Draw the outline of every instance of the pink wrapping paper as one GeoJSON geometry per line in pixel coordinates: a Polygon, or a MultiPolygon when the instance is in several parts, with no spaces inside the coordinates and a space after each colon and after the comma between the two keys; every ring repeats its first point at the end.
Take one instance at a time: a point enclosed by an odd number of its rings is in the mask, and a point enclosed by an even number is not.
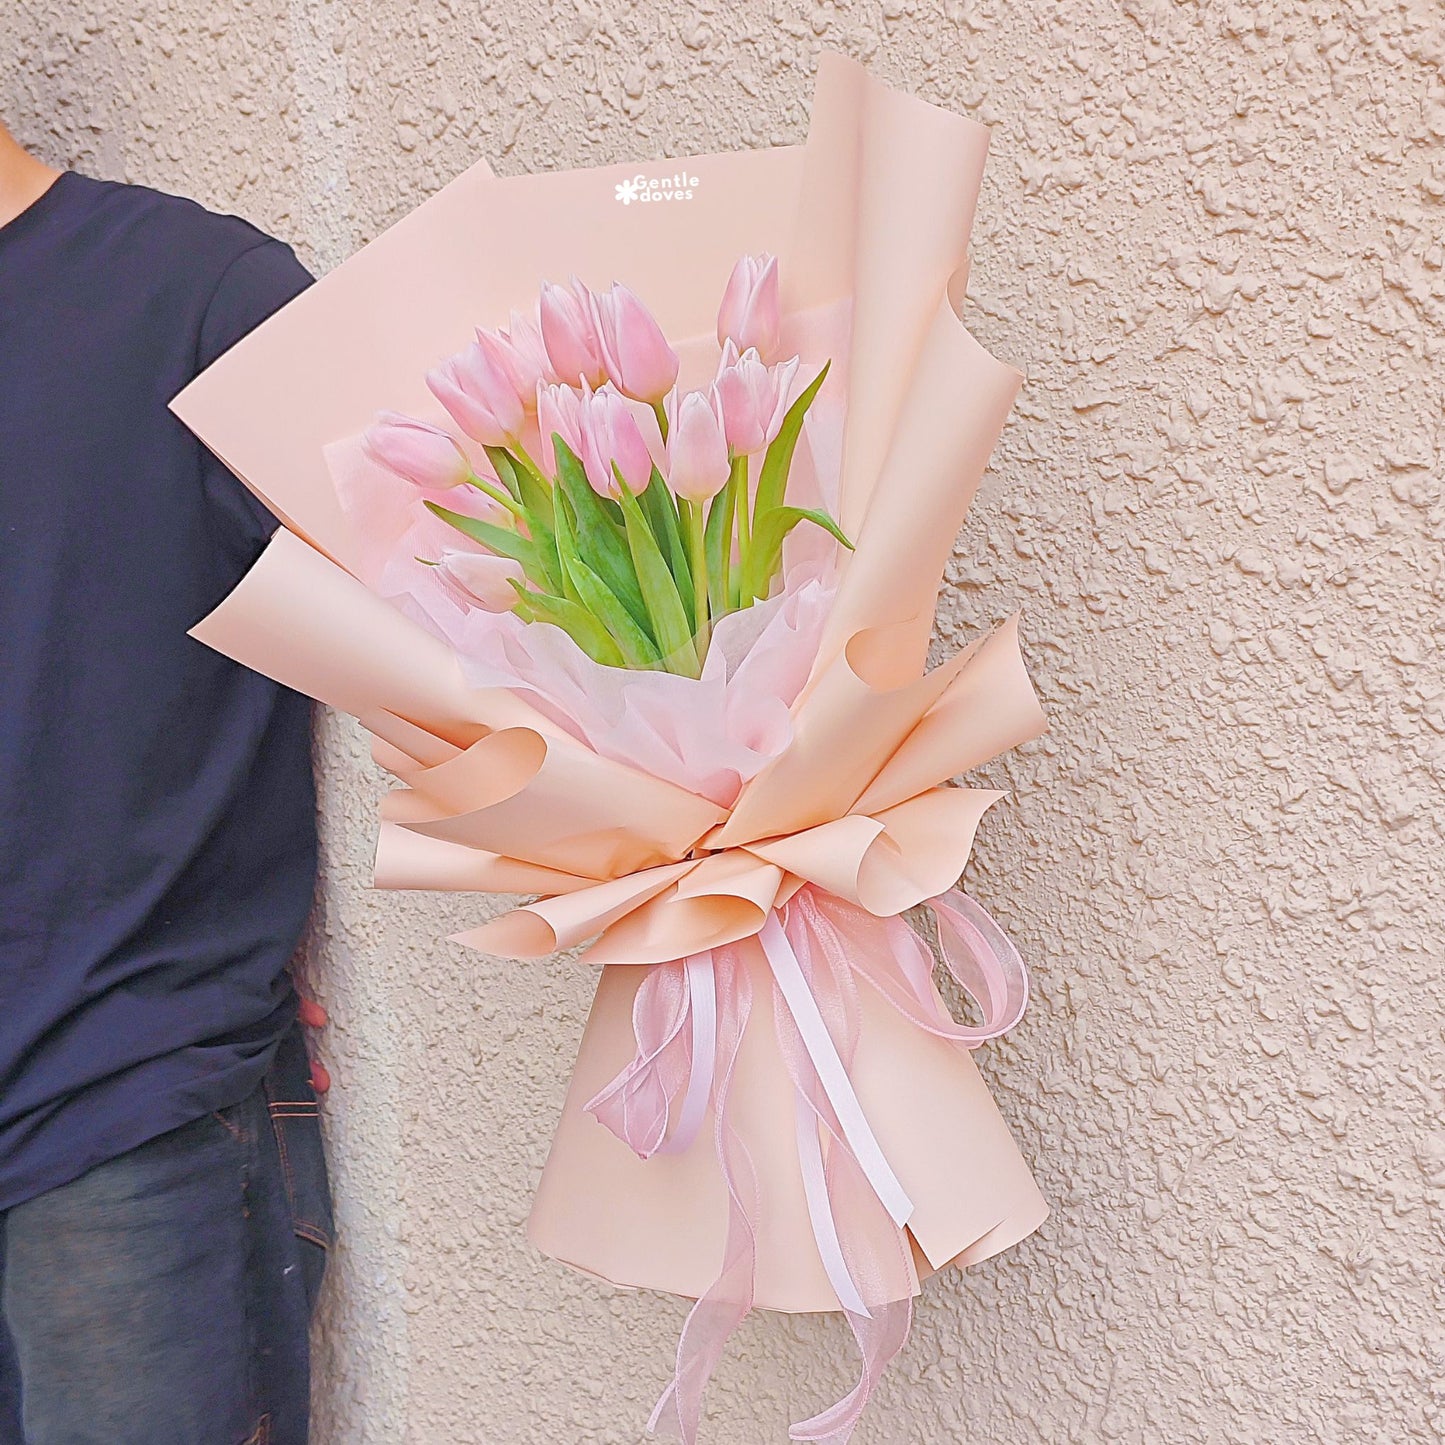
{"type": "MultiPolygon", "coordinates": [[[[1023,667],[1015,618],[930,673],[924,667],[941,573],[1021,378],[971,338],[954,311],[988,139],[984,127],[882,87],[851,62],[824,57],[806,146],[500,179],[478,164],[247,338],[177,397],[174,409],[287,524],[243,583],[194,633],[210,646],[363,720],[380,763],[404,784],[381,804],[377,885],[539,895],[460,939],[517,958],[588,945],[584,959],[602,966],[597,993],[528,1230],[545,1253],[613,1282],[702,1297],[733,1264],[738,1206],[722,1166],[729,1146],[747,1155],[754,1231],[750,1302],[785,1311],[838,1310],[846,1261],[827,1264],[830,1229],[881,1260],[893,1234],[877,1187],[852,1189],[841,1175],[868,1151],[828,1146],[835,1218],[823,1210],[795,1106],[836,1124],[802,1024],[785,1001],[775,951],[791,942],[835,1039],[863,1117],[907,1208],[903,1252],[853,1321],[867,1360],[884,1361],[902,1337],[887,1308],[935,1269],[985,1258],[1037,1228],[1046,1206],[921,963],[829,983],[817,940],[835,925],[906,955],[890,919],[949,890],[964,869],[976,826],[999,795],[949,781],[1043,730],[1043,718],[1023,667]],[[555,697],[460,656],[446,625],[387,588],[384,544],[406,534],[407,516],[379,505],[350,442],[382,407],[444,420],[421,381],[430,366],[554,278],[624,282],[642,292],[683,357],[684,379],[709,371],[714,301],[739,253],[776,252],[784,282],[784,350],[835,361],[819,410],[841,429],[841,446],[822,424],[805,434],[805,477],[858,543],[854,554],[829,559],[828,603],[795,679],[782,689],[779,717],[721,773],[706,770],[704,731],[680,738],[666,762],[613,719],[576,719],[555,697]],[[650,972],[705,957],[750,1006],[716,1022],[732,1144],[706,1148],[722,1092],[698,1095],[709,1121],[695,1146],[642,1159],[588,1111],[635,1056],[634,1010],[650,972]],[[695,176],[691,200],[642,205],[615,200],[618,186],[638,172],[695,176]]],[[[797,1438],[845,1439],[856,1410],[808,1424],[797,1438]]],[[[674,1066],[659,1105],[675,1125],[688,1077],[674,1066]]],[[[688,1378],[680,1365],[677,1406],[688,1434],[688,1378]]],[[[672,1057],[683,1058],[683,1014],[673,1011],[672,1057]]],[[[680,971],[672,1004],[692,996],[680,971]]]]}

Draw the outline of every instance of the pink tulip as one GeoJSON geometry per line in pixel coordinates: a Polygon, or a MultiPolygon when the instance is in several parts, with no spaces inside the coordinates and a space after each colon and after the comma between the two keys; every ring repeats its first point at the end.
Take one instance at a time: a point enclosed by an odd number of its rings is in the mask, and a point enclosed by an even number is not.
{"type": "Polygon", "coordinates": [[[424,488],[450,488],[465,484],[473,474],[471,464],[454,438],[442,429],[392,411],[383,411],[363,436],[363,448],[371,459],[404,479],[424,488]]]}
{"type": "Polygon", "coordinates": [[[616,498],[621,493],[613,467],[615,463],[629,489],[635,493],[643,490],[650,480],[653,460],[637,422],[626,400],[609,384],[594,392],[585,392],[581,400],[582,448],[580,453],[589,482],[600,495],[616,498]]]}
{"type": "Polygon", "coordinates": [[[725,343],[723,357],[714,384],[722,410],[725,433],[730,447],[736,454],[752,454],[764,450],[777,435],[790,402],[791,387],[799,365],[798,357],[770,368],[762,363],[756,350],[750,348],[739,357],[730,339],[725,343]]]}
{"type": "Polygon", "coordinates": [[[510,446],[518,439],[524,423],[524,406],[501,359],[494,339],[486,342],[478,340],[428,374],[427,385],[468,436],[486,446],[510,446]]]}
{"type": "Polygon", "coordinates": [[[678,497],[698,502],[705,501],[718,493],[729,479],[730,461],[722,414],[716,391],[710,388],[707,392],[693,391],[681,396],[674,390],[666,401],[669,430],[667,445],[667,484],[678,497]]]}
{"type": "Polygon", "coordinates": [[[627,287],[615,282],[609,293],[589,295],[590,313],[609,378],[625,396],[650,404],[660,401],[676,382],[679,368],[678,356],[668,343],[658,323],[638,297],[627,287]]]}
{"type": "Polygon", "coordinates": [[[574,276],[566,288],[554,283],[543,283],[539,306],[540,329],[545,349],[555,375],[562,381],[575,385],[582,381],[597,387],[606,379],[606,366],[591,309],[590,291],[574,276]]]}
{"type": "Polygon", "coordinates": [[[510,584],[526,580],[524,570],[516,560],[494,554],[445,549],[437,568],[465,594],[466,599],[488,612],[501,613],[511,611],[518,600],[517,590],[510,584]]]}
{"type": "Polygon", "coordinates": [[[538,385],[556,381],[536,322],[513,310],[507,330],[477,331],[477,340],[505,372],[524,409],[535,407],[538,385]]]}
{"type": "Polygon", "coordinates": [[[538,425],[542,443],[542,463],[549,476],[553,473],[555,462],[554,434],[559,435],[573,453],[580,457],[582,453],[582,398],[576,390],[564,385],[544,384],[537,387],[537,405],[538,425]]]}
{"type": "Polygon", "coordinates": [[[780,313],[777,260],[774,256],[764,254],[757,256],[743,256],[736,264],[728,282],[719,310],[717,333],[720,345],[731,339],[741,352],[754,347],[765,360],[775,355],[779,347],[780,313]]]}

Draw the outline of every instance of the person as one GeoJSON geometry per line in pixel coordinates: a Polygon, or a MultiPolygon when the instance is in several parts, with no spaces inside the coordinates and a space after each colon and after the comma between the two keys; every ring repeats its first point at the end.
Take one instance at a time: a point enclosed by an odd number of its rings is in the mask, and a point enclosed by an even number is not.
{"type": "Polygon", "coordinates": [[[168,194],[49,169],[0,127],[0,1385],[2,1445],[301,1445],[307,1434],[307,1326],[332,1229],[314,1094],[288,966],[309,915],[317,860],[309,703],[186,636],[256,560],[276,522],[166,408],[188,380],[306,286],[310,279],[289,248],[245,223],[168,194]]]}

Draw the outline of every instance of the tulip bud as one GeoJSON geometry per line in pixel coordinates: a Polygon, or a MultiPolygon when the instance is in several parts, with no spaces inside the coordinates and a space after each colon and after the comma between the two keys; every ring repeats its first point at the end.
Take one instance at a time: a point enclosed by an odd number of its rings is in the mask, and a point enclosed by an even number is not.
{"type": "Polygon", "coordinates": [[[363,435],[363,449],[372,460],[406,480],[425,488],[451,488],[467,482],[472,475],[471,464],[454,438],[442,429],[391,411],[383,411],[363,435]]]}
{"type": "Polygon", "coordinates": [[[573,453],[580,457],[582,453],[582,399],[577,391],[565,385],[543,384],[537,387],[537,405],[538,425],[543,444],[541,461],[549,476],[553,473],[555,463],[554,435],[559,435],[573,453]]]}
{"type": "Polygon", "coordinates": [[[691,501],[704,501],[716,495],[729,480],[730,460],[721,411],[715,390],[704,391],[694,391],[681,396],[675,391],[669,394],[666,404],[669,427],[667,446],[667,479],[670,489],[678,496],[691,501]]]}
{"type": "Polygon", "coordinates": [[[777,435],[789,404],[791,387],[799,365],[798,357],[770,368],[762,363],[755,349],[750,348],[739,357],[730,340],[725,344],[723,358],[714,385],[721,408],[727,442],[734,453],[747,455],[763,451],[777,435]]]}
{"type": "Polygon", "coordinates": [[[475,342],[428,374],[426,384],[467,435],[486,446],[510,446],[518,439],[524,423],[523,405],[502,361],[498,344],[493,336],[475,342]]]}
{"type": "Polygon", "coordinates": [[[539,385],[556,381],[536,322],[513,310],[507,330],[488,331],[478,330],[477,341],[490,350],[492,356],[505,372],[524,409],[534,409],[539,385]]]}
{"type": "Polygon", "coordinates": [[[518,594],[512,583],[525,581],[525,572],[516,560],[494,554],[444,549],[437,569],[456,585],[467,601],[488,612],[504,613],[512,610],[518,601],[518,594]]]}
{"type": "Polygon", "coordinates": [[[606,368],[591,311],[590,291],[574,276],[567,287],[548,282],[543,284],[539,306],[540,330],[545,349],[555,375],[572,386],[584,381],[591,386],[600,386],[606,377],[606,368]]]}
{"type": "Polygon", "coordinates": [[[678,356],[668,343],[658,323],[638,297],[627,287],[615,282],[608,294],[589,294],[590,313],[608,375],[622,395],[650,404],[660,401],[676,382],[679,368],[678,356]]]}
{"type": "Polygon", "coordinates": [[[610,385],[593,392],[586,392],[581,399],[581,456],[588,479],[595,492],[616,499],[620,491],[613,468],[614,462],[631,492],[640,492],[647,486],[651,476],[653,460],[637,422],[624,398],[610,385]]]}
{"type": "Polygon", "coordinates": [[[720,345],[731,339],[741,352],[754,347],[764,360],[775,355],[779,347],[780,311],[777,262],[775,256],[763,255],[741,257],[732,271],[719,309],[717,334],[720,345]]]}

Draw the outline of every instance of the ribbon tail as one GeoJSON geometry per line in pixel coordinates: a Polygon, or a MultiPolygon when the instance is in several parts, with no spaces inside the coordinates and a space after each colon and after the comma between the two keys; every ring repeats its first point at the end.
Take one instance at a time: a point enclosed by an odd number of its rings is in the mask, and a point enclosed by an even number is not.
{"type": "MultiPolygon", "coordinates": [[[[858,1382],[846,1396],[822,1412],[790,1427],[790,1439],[825,1445],[846,1445],[887,1365],[905,1344],[911,1326],[913,1274],[910,1248],[904,1228],[891,1220],[841,1129],[794,1018],[785,1019],[779,1011],[779,1040],[794,1083],[799,1159],[813,1232],[823,1265],[858,1344],[862,1364],[858,1382]]],[[[858,1038],[857,1000],[851,959],[841,940],[811,906],[810,898],[802,898],[787,919],[788,935],[803,975],[847,1069],[852,1065],[858,1038]]]]}
{"type": "MultiPolygon", "coordinates": [[[[790,1427],[789,1439],[825,1445],[846,1445],[885,1369],[908,1340],[912,1317],[912,1296],[867,1305],[854,1274],[876,1287],[884,1271],[859,1267],[856,1246],[850,1247],[839,1229],[833,1197],[844,1181],[829,1178],[823,1160],[818,1115],[801,1095],[797,1102],[800,1157],[813,1232],[826,1271],[853,1332],[861,1357],[860,1377],[852,1391],[827,1409],[790,1427]]],[[[846,1156],[860,1188],[867,1188],[850,1153],[846,1156]]],[[[908,1247],[900,1228],[896,1233],[900,1252],[908,1247]]],[[[835,1140],[835,1146],[846,1152],[846,1143],[835,1140]]]]}
{"type": "Polygon", "coordinates": [[[716,949],[712,956],[718,1000],[722,1002],[717,1032],[718,1065],[713,1097],[715,1143],[728,1196],[729,1216],[723,1266],[717,1280],[690,1310],[678,1345],[674,1377],[663,1392],[648,1422],[649,1432],[678,1434],[685,1445],[696,1445],[704,1390],[722,1356],[727,1341],[751,1310],[754,1297],[759,1206],[756,1173],[752,1158],[733,1124],[728,1106],[740,1046],[751,1006],[750,985],[745,971],[730,952],[716,949]]]}
{"type": "Polygon", "coordinates": [[[824,1411],[789,1428],[790,1440],[812,1442],[816,1445],[846,1445],[866,1407],[872,1392],[888,1365],[904,1346],[910,1333],[912,1320],[912,1298],[908,1297],[874,1306],[867,1317],[848,1311],[847,1317],[862,1357],[860,1380],[849,1394],[824,1411]]]}
{"type": "Polygon", "coordinates": [[[825,1271],[843,1309],[867,1318],[870,1312],[858,1291],[847,1265],[829,1195],[818,1115],[806,1096],[800,1091],[796,1099],[798,1154],[811,1226],[825,1271]]]}

